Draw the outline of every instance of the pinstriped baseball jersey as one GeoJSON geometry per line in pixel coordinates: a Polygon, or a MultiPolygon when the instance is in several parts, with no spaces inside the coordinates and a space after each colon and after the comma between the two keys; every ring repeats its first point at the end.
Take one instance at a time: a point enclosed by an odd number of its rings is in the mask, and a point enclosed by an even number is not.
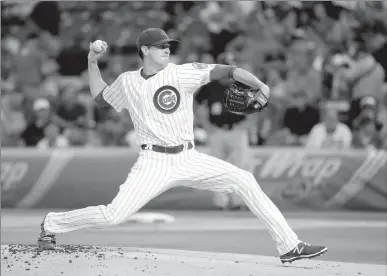
{"type": "Polygon", "coordinates": [[[154,144],[166,146],[172,146],[179,145],[194,139],[193,128],[193,93],[200,87],[210,81],[209,75],[211,71],[217,64],[190,63],[181,65],[176,65],[170,62],[165,68],[146,80],[141,75],[142,67],[139,70],[126,72],[120,75],[113,83],[104,90],[103,95],[104,99],[119,112],[124,109],[128,109],[137,134],[136,144],[154,144]]]}

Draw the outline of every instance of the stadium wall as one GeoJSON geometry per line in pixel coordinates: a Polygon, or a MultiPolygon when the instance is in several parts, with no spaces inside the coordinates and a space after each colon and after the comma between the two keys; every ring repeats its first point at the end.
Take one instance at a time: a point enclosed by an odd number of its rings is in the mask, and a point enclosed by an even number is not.
{"type": "MultiPolygon", "coordinates": [[[[321,150],[309,151],[299,148],[252,148],[250,157],[246,157],[246,161],[261,187],[280,209],[338,210],[336,209],[387,211],[387,152],[370,150],[364,151],[335,151],[321,150]]],[[[24,149],[2,149],[1,168],[1,207],[6,208],[59,208],[70,209],[110,203],[118,191],[120,184],[123,183],[138,155],[138,150],[118,148],[100,149],[88,149],[40,150],[24,149]]],[[[144,209],[187,210],[201,210],[214,209],[210,192],[181,187],[177,187],[165,192],[147,204],[144,209]]],[[[205,153],[209,150],[204,147],[197,150],[205,153]]]]}

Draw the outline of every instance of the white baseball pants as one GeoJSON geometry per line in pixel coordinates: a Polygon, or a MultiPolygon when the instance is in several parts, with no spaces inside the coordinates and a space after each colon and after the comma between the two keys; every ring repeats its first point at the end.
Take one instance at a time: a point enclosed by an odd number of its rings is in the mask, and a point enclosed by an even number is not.
{"type": "Polygon", "coordinates": [[[252,174],[224,161],[192,149],[176,154],[166,154],[141,149],[138,159],[131,169],[126,180],[120,187],[117,195],[110,204],[90,207],[66,212],[51,212],[46,216],[44,226],[47,231],[54,234],[67,232],[89,228],[97,228],[113,226],[124,222],[131,216],[154,198],[170,188],[183,185],[189,187],[217,192],[238,193],[252,212],[263,221],[269,232],[276,243],[279,254],[284,254],[292,250],[299,242],[297,235],[292,230],[279,210],[261,189],[256,180],[252,174]]]}

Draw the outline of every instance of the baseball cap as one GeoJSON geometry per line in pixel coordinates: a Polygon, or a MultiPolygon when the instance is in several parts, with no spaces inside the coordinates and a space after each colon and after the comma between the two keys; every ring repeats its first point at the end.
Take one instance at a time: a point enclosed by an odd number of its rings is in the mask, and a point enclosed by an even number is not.
{"type": "Polygon", "coordinates": [[[48,100],[44,98],[39,98],[41,99],[36,99],[33,104],[33,110],[36,111],[43,109],[48,109],[50,108],[50,104],[48,100]]]}
{"type": "Polygon", "coordinates": [[[142,46],[153,46],[165,43],[179,43],[179,41],[174,39],[170,39],[164,30],[157,28],[149,28],[145,30],[139,35],[139,36],[137,40],[137,46],[139,53],[142,46]]]}
{"type": "Polygon", "coordinates": [[[376,106],[376,99],[372,97],[365,97],[361,99],[360,104],[361,107],[368,106],[376,106]]]}

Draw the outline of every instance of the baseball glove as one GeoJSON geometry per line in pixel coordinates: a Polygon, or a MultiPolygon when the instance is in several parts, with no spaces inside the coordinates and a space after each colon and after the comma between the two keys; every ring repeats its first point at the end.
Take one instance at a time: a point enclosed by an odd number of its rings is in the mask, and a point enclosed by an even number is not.
{"type": "Polygon", "coordinates": [[[261,89],[253,89],[240,83],[235,84],[231,84],[226,90],[224,96],[224,105],[228,111],[235,114],[244,115],[262,111],[266,109],[268,105],[268,98],[264,94],[261,89]]]}

